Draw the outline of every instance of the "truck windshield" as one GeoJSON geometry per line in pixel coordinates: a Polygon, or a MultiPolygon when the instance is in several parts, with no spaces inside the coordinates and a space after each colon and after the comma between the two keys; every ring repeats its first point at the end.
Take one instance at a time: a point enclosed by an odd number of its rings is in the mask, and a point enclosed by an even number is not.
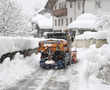
{"type": "Polygon", "coordinates": [[[65,39],[66,41],[66,33],[48,33],[47,36],[47,38],[52,38],[61,39],[65,39]]]}

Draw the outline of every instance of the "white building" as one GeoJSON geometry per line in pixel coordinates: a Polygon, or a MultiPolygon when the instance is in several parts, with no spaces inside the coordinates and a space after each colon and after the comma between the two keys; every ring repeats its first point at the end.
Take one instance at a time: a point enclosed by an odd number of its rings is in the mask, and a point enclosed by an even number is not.
{"type": "Polygon", "coordinates": [[[82,2],[83,4],[83,0],[75,0],[77,1],[73,0],[56,0],[58,1],[54,4],[53,9],[53,30],[56,30],[54,31],[59,30],[61,31],[67,29],[67,27],[72,21],[76,19],[76,17],[80,15],[82,12],[83,14],[82,10],[83,12],[82,8],[83,10],[82,2]]]}
{"type": "Polygon", "coordinates": [[[83,13],[91,13],[96,15],[97,13],[97,15],[100,14],[108,14],[110,13],[110,9],[109,4],[110,6],[110,0],[48,0],[48,2],[46,6],[46,8],[51,9],[53,16],[53,30],[63,30],[67,29],[67,26],[80,15],[83,13]]]}

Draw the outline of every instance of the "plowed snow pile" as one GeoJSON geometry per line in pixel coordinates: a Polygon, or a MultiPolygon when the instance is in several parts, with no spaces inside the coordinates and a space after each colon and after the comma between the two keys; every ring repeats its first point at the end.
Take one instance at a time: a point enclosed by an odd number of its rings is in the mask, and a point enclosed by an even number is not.
{"type": "Polygon", "coordinates": [[[16,53],[15,59],[11,61],[10,62],[9,58],[6,59],[3,64],[0,64],[0,88],[3,89],[8,87],[13,86],[19,81],[26,78],[26,77],[30,75],[39,67],[38,63],[40,59],[40,54],[36,55],[34,54],[30,57],[25,58],[21,55],[18,53],[17,55],[16,53]]]}
{"type": "Polygon", "coordinates": [[[79,72],[80,84],[79,83],[80,90],[110,90],[110,79],[108,78],[106,81],[106,77],[109,77],[110,76],[110,73],[108,73],[110,70],[110,69],[108,66],[110,65],[110,46],[108,45],[104,45],[103,47],[99,48],[95,48],[95,45],[92,46],[88,49],[83,50],[85,49],[81,50],[83,51],[79,51],[78,56],[78,57],[80,61],[79,69],[78,72],[79,72]],[[101,72],[102,76],[100,76],[100,74],[101,72]],[[108,70],[107,68],[108,68],[109,68],[108,70]],[[100,77],[99,79],[99,75],[100,77]]]}

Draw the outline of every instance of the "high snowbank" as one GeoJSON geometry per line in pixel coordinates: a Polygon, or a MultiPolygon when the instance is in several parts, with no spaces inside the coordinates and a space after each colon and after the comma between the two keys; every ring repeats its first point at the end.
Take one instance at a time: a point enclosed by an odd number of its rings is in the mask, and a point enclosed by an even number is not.
{"type": "MultiPolygon", "coordinates": [[[[80,59],[79,72],[80,82],[80,86],[78,87],[81,87],[80,90],[99,90],[97,89],[104,90],[109,90],[110,88],[110,86],[109,86],[105,84],[102,83],[104,82],[108,83],[107,82],[102,76],[100,79],[96,77],[99,75],[100,72],[104,73],[102,74],[106,76],[103,77],[107,77],[106,75],[108,74],[103,74],[108,72],[107,69],[106,69],[103,67],[109,64],[110,64],[110,46],[108,45],[102,45],[104,46],[100,48],[96,48],[95,45],[92,46],[88,49],[84,49],[80,51],[79,50],[78,57],[79,61],[80,59]]],[[[109,72],[108,77],[110,74],[109,72]]]]}
{"type": "Polygon", "coordinates": [[[28,37],[0,37],[0,57],[2,54],[6,54],[5,53],[14,51],[19,50],[29,49],[30,48],[34,48],[38,47],[38,42],[42,40],[43,40],[43,39],[28,37]]]}
{"type": "MultiPolygon", "coordinates": [[[[4,60],[3,64],[0,64],[0,89],[3,90],[3,89],[8,87],[13,86],[20,80],[25,79],[25,77],[31,75],[31,73],[33,73],[37,68],[38,67],[39,67],[38,63],[40,59],[40,55],[39,54],[37,55],[34,54],[29,57],[24,58],[23,56],[18,53],[17,55],[16,53],[14,60],[10,61],[9,57],[8,59],[7,57],[6,60],[4,60]]],[[[5,53],[14,51],[18,50],[22,50],[31,48],[35,48],[38,47],[38,42],[42,40],[43,40],[43,39],[28,37],[29,38],[23,37],[0,37],[0,57],[2,54],[6,54],[5,53]]]]}
{"type": "Polygon", "coordinates": [[[9,58],[6,59],[3,64],[0,64],[0,90],[5,90],[3,89],[8,88],[11,86],[17,85],[16,84],[19,80],[23,80],[24,79],[28,76],[29,76],[39,67],[38,63],[40,59],[40,54],[36,55],[34,53],[31,57],[23,58],[23,56],[18,53],[15,57],[16,58],[12,61],[9,60],[9,58]]]}

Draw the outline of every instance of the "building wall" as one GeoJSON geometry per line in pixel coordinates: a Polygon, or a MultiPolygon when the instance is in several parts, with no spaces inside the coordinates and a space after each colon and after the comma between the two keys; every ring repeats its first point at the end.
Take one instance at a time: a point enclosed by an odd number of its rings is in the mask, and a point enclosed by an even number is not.
{"type": "MultiPolygon", "coordinates": [[[[67,16],[55,17],[54,15],[53,19],[54,17],[54,24],[53,22],[54,26],[54,28],[53,26],[54,30],[62,30],[62,28],[65,28],[66,24],[66,19],[65,21],[66,17],[67,16]],[[59,19],[61,24],[61,22],[62,18],[63,20],[63,25],[59,25],[59,19]],[[56,25],[55,23],[56,21],[56,25]]],[[[54,8],[54,10],[58,10],[59,9],[59,5],[60,3],[64,5],[65,6],[66,5],[67,7],[67,3],[65,1],[59,0],[58,1],[55,5],[54,8]],[[55,9],[55,7],[56,7],[56,8],[55,9]]]]}
{"type": "Polygon", "coordinates": [[[85,40],[87,39],[83,40],[77,39],[79,40],[75,40],[72,45],[73,47],[80,48],[88,48],[92,45],[95,44],[97,49],[98,48],[99,48],[105,44],[107,44],[107,40],[105,39],[93,39],[85,40]]]}
{"type": "Polygon", "coordinates": [[[59,9],[59,5],[62,4],[64,8],[66,4],[67,12],[67,16],[65,16],[55,17],[54,15],[53,20],[54,20],[53,27],[54,30],[63,30],[67,29],[67,27],[72,21],[76,19],[76,17],[80,15],[82,10],[82,5],[81,7],[82,0],[81,1],[79,0],[75,2],[73,0],[72,2],[64,0],[58,0],[58,1],[55,5],[53,9],[56,10],[57,9],[58,10],[59,9]],[[57,22],[57,25],[55,25],[55,22],[57,22]],[[62,18],[63,20],[63,26],[62,23],[62,18]],[[60,26],[59,24],[60,21],[60,26]]]}
{"type": "MultiPolygon", "coordinates": [[[[59,7],[59,4],[63,4],[63,7],[66,3],[67,12],[67,16],[63,16],[57,17],[53,16],[53,22],[54,20],[53,25],[53,30],[63,30],[67,29],[68,24],[70,24],[71,22],[70,18],[72,18],[72,21],[76,19],[78,16],[82,14],[83,8],[83,0],[78,0],[74,1],[74,0],[71,2],[72,1],[62,0],[58,0],[54,6],[53,9],[56,10],[57,9],[58,11],[59,7]],[[63,25],[61,24],[62,20],[63,18],[63,25]],[[70,4],[72,4],[72,8],[71,9],[70,4]],[[57,22],[57,25],[55,25],[55,21],[57,22]],[[60,22],[60,26],[58,23],[58,22],[60,22]],[[56,9],[55,8],[56,6],[56,9]],[[68,20],[68,23],[67,22],[68,20]]],[[[110,5],[109,7],[110,3],[110,0],[86,0],[85,5],[85,9],[84,7],[85,13],[91,13],[97,15],[102,14],[100,15],[104,14],[102,15],[109,14],[110,14],[110,5]]]]}

